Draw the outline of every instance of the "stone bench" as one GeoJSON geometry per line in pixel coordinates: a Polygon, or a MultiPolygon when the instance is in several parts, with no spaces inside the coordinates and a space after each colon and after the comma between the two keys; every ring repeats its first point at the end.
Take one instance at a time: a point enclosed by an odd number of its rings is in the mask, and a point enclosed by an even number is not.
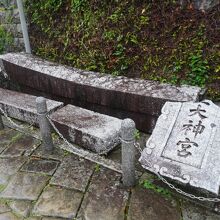
{"type": "Polygon", "coordinates": [[[175,101],[179,102],[192,101],[199,101],[202,90],[198,87],[184,86],[179,87],[167,84],[162,84],[153,81],[138,79],[131,79],[124,77],[115,77],[108,75],[76,69],[46,61],[29,54],[21,53],[11,53],[0,56],[2,65],[10,79],[18,83],[21,87],[22,91],[36,95],[42,95],[57,100],[61,100],[67,104],[71,104],[92,110],[101,113],[113,116],[121,119],[130,118],[134,120],[138,129],[145,132],[151,132],[155,125],[157,119],[161,113],[161,110],[166,101],[175,101]]]}
{"type": "Polygon", "coordinates": [[[55,125],[64,136],[66,138],[71,142],[80,146],[81,147],[85,148],[97,153],[101,154],[106,153],[111,150],[120,143],[120,137],[121,120],[116,118],[105,115],[100,114],[95,112],[71,105],[66,106],[55,111],[50,117],[55,125]]]}
{"type": "MultiPolygon", "coordinates": [[[[14,91],[4,89],[0,88],[0,106],[2,109],[8,116],[25,122],[37,124],[37,120],[36,101],[36,96],[34,96],[14,91]]],[[[53,112],[59,108],[63,106],[63,103],[47,99],[47,104],[49,113],[53,112]]]]}
{"type": "MultiPolygon", "coordinates": [[[[116,118],[104,115],[97,113],[78,107],[72,105],[68,105],[63,107],[63,103],[47,99],[47,103],[48,111],[53,122],[63,136],[73,143],[97,153],[107,153],[120,143],[119,133],[121,125],[121,120],[116,118]]],[[[36,124],[38,123],[37,117],[36,104],[36,96],[34,96],[14,91],[4,89],[0,88],[0,106],[3,111],[10,117],[23,121],[36,124]]]]}

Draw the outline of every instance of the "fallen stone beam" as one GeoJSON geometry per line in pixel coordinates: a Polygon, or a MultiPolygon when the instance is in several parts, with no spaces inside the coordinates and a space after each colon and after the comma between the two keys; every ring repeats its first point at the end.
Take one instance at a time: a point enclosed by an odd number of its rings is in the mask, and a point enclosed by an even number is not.
{"type": "Polygon", "coordinates": [[[10,53],[0,56],[4,70],[11,80],[19,83],[23,91],[32,93],[36,95],[43,94],[50,98],[63,101],[66,103],[75,105],[102,113],[107,114],[121,118],[130,118],[134,120],[138,129],[147,132],[151,132],[155,125],[156,121],[160,114],[162,107],[166,101],[176,101],[180,102],[191,101],[199,101],[202,90],[201,88],[183,85],[179,87],[167,84],[162,84],[153,81],[138,79],[131,79],[124,77],[115,77],[108,75],[76,69],[46,61],[29,54],[21,53],[10,53]]]}
{"type": "MultiPolygon", "coordinates": [[[[30,123],[38,124],[37,114],[36,105],[36,96],[34,96],[22,93],[4,89],[0,88],[0,108],[5,112],[7,116],[23,121],[30,123]]],[[[63,103],[47,99],[48,112],[51,113],[63,106],[63,103]]],[[[0,112],[1,115],[3,113],[1,112],[0,112]]]]}
{"type": "MultiPolygon", "coordinates": [[[[69,143],[71,144],[68,144],[61,142],[62,143],[54,147],[58,147],[73,154],[88,160],[98,164],[107,168],[115,171],[119,173],[122,173],[121,164],[112,160],[108,159],[103,156],[97,154],[83,149],[76,145],[69,143]]],[[[14,129],[21,132],[29,135],[37,139],[42,140],[42,138],[39,131],[34,131],[27,127],[26,129],[23,129],[19,127],[14,126],[14,125],[9,123],[4,117],[3,120],[3,121],[6,126],[14,129]]],[[[136,170],[136,175],[139,176],[142,174],[136,170]]]]}
{"type": "Polygon", "coordinates": [[[78,107],[72,105],[68,105],[59,109],[50,116],[51,119],[61,134],[71,142],[91,151],[101,154],[107,153],[120,143],[120,137],[121,120],[116,118],[105,115],[100,114],[78,107]]]}

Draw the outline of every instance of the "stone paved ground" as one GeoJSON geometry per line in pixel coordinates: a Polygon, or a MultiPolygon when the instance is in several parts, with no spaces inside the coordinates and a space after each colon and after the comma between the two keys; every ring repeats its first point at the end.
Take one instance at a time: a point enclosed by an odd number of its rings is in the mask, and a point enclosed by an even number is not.
{"type": "MultiPolygon", "coordinates": [[[[189,202],[176,197],[169,194],[159,193],[160,190],[155,190],[146,189],[139,185],[132,189],[127,189],[122,186],[121,181],[121,175],[113,171],[71,154],[58,148],[52,153],[44,152],[43,147],[40,141],[30,136],[8,128],[0,131],[0,220],[63,220],[67,219],[71,220],[75,219],[86,220],[191,220],[220,220],[220,217],[200,207],[198,207],[189,202]]],[[[116,150],[110,154],[109,158],[117,161],[120,160],[120,150],[116,150]]],[[[145,173],[141,178],[143,180],[151,176],[145,173]]]]}

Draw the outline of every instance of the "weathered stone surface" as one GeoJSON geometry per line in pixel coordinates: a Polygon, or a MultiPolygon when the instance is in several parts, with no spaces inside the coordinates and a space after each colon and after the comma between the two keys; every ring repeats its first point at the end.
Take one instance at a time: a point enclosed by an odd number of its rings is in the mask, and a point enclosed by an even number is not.
{"type": "Polygon", "coordinates": [[[4,202],[0,202],[0,214],[8,212],[12,211],[11,210],[8,205],[4,202]]]}
{"type": "Polygon", "coordinates": [[[68,105],[58,110],[51,115],[52,121],[57,125],[60,130],[70,141],[94,152],[100,153],[104,153],[109,151],[113,149],[117,145],[121,142],[119,138],[120,134],[121,120],[108,116],[97,113],[71,105],[68,105]]]}
{"type": "Polygon", "coordinates": [[[49,175],[53,175],[53,174],[57,168],[57,167],[59,164],[59,162],[57,161],[48,160],[37,158],[31,158],[22,168],[21,170],[24,171],[38,173],[48,174],[49,175]]]}
{"type": "Polygon", "coordinates": [[[9,212],[10,213],[6,213],[0,214],[0,220],[22,220],[22,219],[9,212]]]}
{"type": "Polygon", "coordinates": [[[27,220],[43,220],[41,219],[43,218],[39,217],[33,216],[35,217],[31,217],[24,219],[27,220]]]}
{"type": "MultiPolygon", "coordinates": [[[[167,101],[193,101],[198,100],[201,89],[197,87],[182,86],[178,87],[166,84],[160,84],[156,82],[138,79],[131,79],[124,77],[114,77],[110,75],[105,75],[98,73],[84,71],[48,62],[28,54],[11,53],[11,54],[2,55],[0,58],[3,62],[6,71],[12,80],[21,84],[24,88],[30,91],[33,87],[36,92],[40,91],[57,98],[62,98],[72,104],[88,108],[92,105],[97,105],[96,111],[104,112],[98,108],[106,107],[110,109],[109,114],[112,115],[110,111],[119,110],[126,111],[120,116],[124,118],[131,117],[127,114],[134,113],[139,113],[143,114],[149,118],[148,129],[150,129],[149,124],[154,126],[155,118],[159,116],[163,104],[167,101]]],[[[143,122],[139,123],[133,118],[138,126],[142,127],[143,122]]]]}
{"type": "Polygon", "coordinates": [[[11,176],[16,173],[25,162],[27,159],[28,158],[21,156],[23,157],[11,158],[0,158],[0,185],[4,185],[7,184],[8,181],[11,176]]]}
{"type": "Polygon", "coordinates": [[[4,130],[0,131],[0,136],[1,140],[0,145],[0,153],[12,142],[12,138],[18,134],[18,132],[11,129],[5,128],[4,130]]]}
{"type": "Polygon", "coordinates": [[[33,213],[36,215],[41,215],[55,217],[61,217],[70,219],[74,218],[79,207],[83,194],[79,192],[62,188],[53,186],[54,187],[49,187],[45,189],[45,190],[41,195],[34,208],[33,213]]]}
{"type": "Polygon", "coordinates": [[[13,12],[13,17],[12,18],[14,23],[19,24],[20,22],[19,13],[18,8],[13,8],[12,14],[13,12]]]}
{"type": "MultiPolygon", "coordinates": [[[[107,158],[111,160],[120,164],[121,164],[122,153],[121,150],[121,146],[118,147],[114,149],[110,152],[109,153],[106,157],[107,158]]],[[[139,144],[140,148],[141,149],[143,150],[146,144],[146,141],[149,139],[150,135],[148,134],[140,133],[140,137],[135,141],[139,144]]],[[[145,172],[144,168],[143,168],[138,160],[140,156],[140,152],[137,150],[136,149],[135,160],[135,169],[140,172],[145,172]]]]}
{"type": "Polygon", "coordinates": [[[29,156],[39,145],[41,143],[40,140],[38,140],[30,136],[25,135],[21,135],[16,137],[16,141],[15,139],[3,152],[0,156],[1,157],[14,157],[23,156],[21,155],[29,156]]]}
{"type": "Polygon", "coordinates": [[[70,188],[75,189],[82,191],[85,191],[85,189],[92,174],[95,166],[95,164],[91,162],[73,155],[72,155],[65,157],[65,158],[60,166],[55,173],[50,182],[52,184],[63,186],[66,188],[70,188]]]}
{"type": "Polygon", "coordinates": [[[207,10],[219,4],[220,4],[220,1],[218,0],[193,0],[189,2],[188,0],[179,0],[180,4],[184,7],[186,7],[189,3],[193,5],[192,6],[196,9],[203,10],[201,11],[207,10]]]}
{"type": "Polygon", "coordinates": [[[20,125],[20,123],[22,123],[20,127],[17,127],[11,123],[4,117],[3,116],[3,121],[5,125],[6,126],[10,128],[14,129],[19,132],[24,133],[27,135],[29,135],[35,138],[40,140],[41,138],[39,130],[39,128],[33,126],[29,126],[31,125],[25,122],[22,122],[15,119],[12,120],[15,121],[16,124],[20,125]]]}
{"type": "Polygon", "coordinates": [[[63,220],[63,218],[59,218],[49,217],[45,217],[41,220],[63,220]]]}
{"type": "Polygon", "coordinates": [[[7,186],[1,194],[0,192],[0,198],[14,199],[25,200],[36,200],[43,189],[47,183],[49,179],[50,178],[44,175],[43,175],[21,172],[23,173],[17,173],[11,180],[7,186]]]}
{"type": "Polygon", "coordinates": [[[28,201],[23,201],[15,200],[11,202],[10,201],[9,206],[10,206],[14,213],[19,214],[17,215],[25,217],[29,216],[32,206],[32,202],[28,201]]]}
{"type": "Polygon", "coordinates": [[[109,220],[120,220],[124,219],[124,213],[128,196],[128,192],[120,187],[120,180],[121,176],[115,172],[104,168],[101,168],[99,171],[95,172],[94,176],[92,177],[92,181],[83,201],[78,217],[87,220],[104,220],[102,219],[109,220]]]}
{"type": "Polygon", "coordinates": [[[147,190],[142,188],[138,186],[138,187],[134,188],[132,191],[129,208],[127,220],[147,220],[145,219],[153,220],[177,220],[181,219],[181,213],[179,209],[178,210],[178,206],[174,200],[166,199],[160,195],[152,191],[147,190]]]}
{"type": "Polygon", "coordinates": [[[148,141],[144,150],[141,156],[140,161],[145,168],[154,172],[158,172],[162,175],[177,181],[183,184],[188,184],[195,189],[200,189],[218,195],[220,182],[219,176],[220,174],[220,164],[219,160],[220,150],[219,146],[220,142],[220,108],[212,103],[211,101],[206,100],[199,103],[187,102],[189,103],[175,103],[167,102],[162,110],[162,114],[159,118],[153,134],[148,141]]]}
{"type": "Polygon", "coordinates": [[[69,145],[65,144],[61,144],[60,147],[61,148],[65,150],[68,154],[68,152],[73,153],[73,154],[86,159],[102,166],[115,171],[119,173],[122,173],[121,166],[121,164],[105,158],[105,157],[92,152],[88,152],[88,150],[85,150],[81,148],[80,147],[73,144],[69,145]]]}
{"type": "Polygon", "coordinates": [[[57,147],[60,145],[56,146],[55,144],[55,147],[52,152],[46,151],[45,150],[43,145],[40,145],[33,153],[32,155],[37,157],[41,157],[42,158],[55,160],[62,161],[65,156],[65,151],[57,147]]]}
{"type": "MultiPolygon", "coordinates": [[[[36,96],[34,96],[9,90],[4,89],[0,88],[0,106],[7,115],[13,118],[14,118],[31,123],[37,123],[36,101],[36,96]]],[[[52,112],[59,108],[59,107],[63,106],[63,103],[47,99],[47,104],[49,113],[50,112],[52,112]]]]}
{"type": "Polygon", "coordinates": [[[183,202],[181,206],[182,212],[182,219],[185,220],[220,220],[220,216],[210,212],[207,210],[201,207],[195,206],[194,204],[187,202],[183,202]]]}

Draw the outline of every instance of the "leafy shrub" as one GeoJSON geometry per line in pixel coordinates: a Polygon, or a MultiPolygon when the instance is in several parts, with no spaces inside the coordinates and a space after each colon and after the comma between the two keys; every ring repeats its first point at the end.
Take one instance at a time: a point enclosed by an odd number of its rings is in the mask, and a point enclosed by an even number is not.
{"type": "Polygon", "coordinates": [[[190,54],[189,61],[190,71],[188,74],[190,81],[189,79],[189,84],[193,85],[197,85],[201,87],[204,87],[206,82],[208,78],[208,72],[209,70],[208,61],[203,59],[202,54],[190,54]]]}
{"type": "Polygon", "coordinates": [[[154,180],[143,180],[140,184],[145,188],[153,191],[160,194],[165,197],[168,198],[172,198],[172,194],[170,190],[169,192],[169,190],[162,187],[154,184],[153,181],[154,180]]]}
{"type": "Polygon", "coordinates": [[[0,26],[0,54],[2,54],[7,50],[5,49],[13,43],[13,38],[11,34],[5,30],[5,29],[1,24],[0,26]]]}
{"type": "MultiPolygon", "coordinates": [[[[219,66],[219,62],[220,36],[217,22],[220,18],[220,5],[216,6],[205,13],[194,9],[190,7],[182,9],[178,3],[180,1],[166,0],[145,1],[133,0],[105,0],[101,1],[95,0],[48,0],[42,1],[36,0],[26,1],[27,13],[29,17],[31,42],[34,53],[41,57],[82,69],[91,70],[114,75],[124,75],[130,77],[137,77],[180,85],[186,83],[191,85],[204,86],[211,86],[220,75],[219,66]]],[[[211,90],[219,89],[219,98],[220,96],[220,83],[214,83],[216,87],[211,90]]]]}

